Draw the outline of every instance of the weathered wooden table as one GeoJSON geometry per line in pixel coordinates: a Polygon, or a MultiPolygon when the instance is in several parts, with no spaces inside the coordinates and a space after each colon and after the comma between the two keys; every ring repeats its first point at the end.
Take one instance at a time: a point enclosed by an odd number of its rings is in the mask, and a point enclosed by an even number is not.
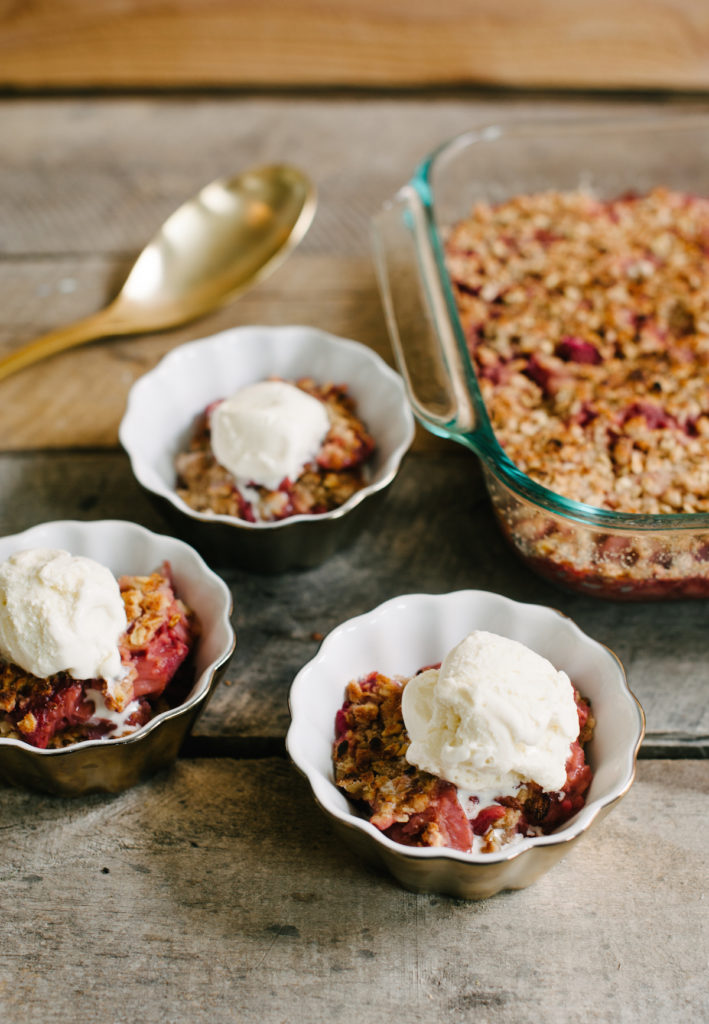
{"type": "MultiPolygon", "coordinates": [[[[494,525],[473,456],[420,433],[375,527],[318,570],[267,577],[225,568],[234,597],[238,645],[230,670],[174,769],[120,796],[67,801],[10,789],[0,790],[0,1020],[5,1021],[284,1022],[487,1022],[693,1022],[707,1019],[706,835],[708,814],[707,605],[687,602],[623,606],[565,594],[538,580],[506,549],[494,525]],[[387,877],[359,865],[334,837],[284,753],[288,688],[297,669],[316,652],[319,637],[342,620],[399,593],[477,587],[559,607],[622,656],[649,727],[635,785],[623,803],[554,870],[531,888],[476,904],[405,892],[387,877]]],[[[0,349],[7,350],[38,333],[97,308],[112,295],[135,253],[170,210],[210,178],[262,162],[290,159],[312,174],[320,193],[319,213],[302,247],[265,283],[199,325],[158,336],[101,342],[37,366],[0,384],[0,531],[9,534],[46,519],[117,517],[168,529],[134,481],[115,434],[129,385],[169,349],[189,338],[244,323],[309,323],[365,342],[390,357],[368,246],[368,219],[433,144],[476,121],[609,112],[616,102],[435,94],[393,98],[375,96],[7,99],[0,103],[0,349]]]]}

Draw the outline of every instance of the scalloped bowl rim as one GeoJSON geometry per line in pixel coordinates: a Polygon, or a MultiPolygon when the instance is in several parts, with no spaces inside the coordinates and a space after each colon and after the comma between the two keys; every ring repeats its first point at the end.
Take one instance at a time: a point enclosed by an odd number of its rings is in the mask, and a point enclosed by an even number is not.
{"type": "MultiPolygon", "coordinates": [[[[178,538],[156,533],[139,524],[123,520],[58,520],[37,524],[19,533],[0,537],[0,560],[5,559],[4,549],[17,542],[48,529],[84,531],[84,527],[92,532],[105,528],[123,529],[158,545],[164,544],[174,551],[181,551],[186,558],[194,560],[193,568],[209,581],[222,598],[222,607],[215,627],[225,632],[219,654],[203,667],[192,688],[191,695],[175,707],[159,713],[133,733],[123,737],[84,740],[61,748],[37,748],[20,739],[0,736],[0,747],[16,747],[34,756],[55,758],[69,755],[81,749],[129,746],[140,742],[167,720],[183,715],[202,701],[209,690],[215,673],[231,656],[235,648],[236,638],[230,619],[233,608],[231,593],[222,579],[210,569],[194,548],[178,538]]],[[[22,547],[12,545],[15,551],[22,547]]],[[[163,557],[169,559],[169,555],[163,552],[163,557]]]]}
{"type": "MultiPolygon", "coordinates": [[[[345,621],[336,627],[325,637],[317,654],[296,675],[289,694],[291,721],[286,740],[286,748],[291,759],[310,784],[315,800],[326,813],[342,824],[362,833],[391,853],[416,860],[451,860],[470,865],[491,865],[514,860],[537,847],[562,845],[585,833],[597,817],[625,794],[634,781],[638,751],[646,729],[644,711],[629,686],[622,663],[609,648],[590,637],[567,615],[548,606],[519,602],[495,593],[477,590],[462,590],[438,595],[418,593],[401,595],[384,602],[369,611],[345,621]],[[410,847],[393,841],[368,821],[355,813],[344,795],[313,761],[311,747],[302,747],[301,723],[308,712],[308,689],[340,647],[345,636],[375,630],[400,608],[406,614],[412,609],[420,624],[431,609],[477,601],[485,604],[496,603],[505,611],[522,610],[522,615],[550,616],[578,643],[595,652],[613,671],[619,695],[626,702],[633,721],[633,730],[624,749],[622,777],[606,792],[592,799],[563,827],[548,835],[525,838],[508,851],[504,849],[492,854],[478,854],[443,848],[410,847]]],[[[342,703],[345,685],[354,675],[345,668],[327,674],[336,677],[342,703]]],[[[420,662],[419,667],[445,656],[446,650],[441,650],[439,658],[420,662]]],[[[334,736],[334,713],[332,714],[332,740],[334,736]]],[[[502,628],[499,633],[511,636],[502,628]]],[[[376,664],[369,670],[380,670],[376,664]]]]}
{"type": "MultiPolygon", "coordinates": [[[[191,518],[207,524],[219,523],[239,529],[258,531],[277,530],[299,523],[315,524],[344,516],[369,496],[388,486],[396,475],[403,457],[413,441],[415,422],[407,400],[402,378],[372,349],[354,340],[337,336],[317,328],[304,325],[271,326],[267,325],[247,325],[227,329],[221,332],[184,343],[171,350],[149,371],[136,380],[129,391],[125,412],[119,427],[119,439],[129,457],[134,475],[143,487],[171,503],[176,509],[191,518]],[[198,356],[207,356],[209,349],[217,350],[226,345],[246,346],[265,337],[270,337],[277,346],[290,336],[302,339],[291,344],[303,344],[308,337],[338,353],[350,362],[358,361],[369,366],[372,373],[386,382],[397,401],[389,406],[389,414],[396,410],[401,437],[399,441],[384,457],[375,479],[359,490],[338,508],[317,515],[299,514],[276,521],[254,523],[229,515],[193,510],[159,474],[157,480],[142,452],[137,422],[143,407],[156,388],[160,395],[160,386],[182,371],[183,365],[198,356]]],[[[176,425],[174,436],[185,431],[185,424],[176,425]]],[[[378,443],[376,432],[372,429],[373,438],[378,443]]],[[[270,373],[279,373],[275,366],[270,373]]]]}

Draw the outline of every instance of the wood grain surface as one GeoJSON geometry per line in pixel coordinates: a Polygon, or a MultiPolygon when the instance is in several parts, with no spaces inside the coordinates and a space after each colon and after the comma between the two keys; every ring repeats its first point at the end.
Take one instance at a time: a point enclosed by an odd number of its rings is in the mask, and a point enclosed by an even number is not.
{"type": "Polygon", "coordinates": [[[178,86],[417,85],[464,82],[526,86],[706,89],[709,85],[709,9],[695,0],[598,0],[593,4],[555,0],[504,0],[452,0],[411,4],[408,0],[302,0],[265,4],[257,0],[201,0],[197,3],[186,0],[63,0],[35,0],[30,4],[5,3],[0,9],[0,84],[23,87],[72,86],[178,86]]]}
{"type": "MultiPolygon", "coordinates": [[[[112,294],[144,239],[176,205],[211,177],[251,165],[289,158],[312,175],[320,195],[318,214],[304,243],[275,274],[233,305],[191,327],[161,335],[104,341],[36,366],[0,383],[0,529],[8,534],[45,519],[123,517],[170,530],[135,485],[126,458],[113,450],[128,387],[166,351],[189,338],[238,323],[310,323],[363,341],[391,358],[370,255],[370,217],[435,143],[475,123],[657,112],[658,104],[485,97],[242,97],[0,100],[0,129],[8,144],[0,149],[0,344],[7,351],[38,332],[94,310],[112,294]]],[[[483,494],[474,458],[420,430],[414,452],[392,492],[380,524],[344,554],[316,571],[268,580],[223,567],[234,590],[241,641],[229,688],[221,689],[197,730],[202,739],[281,742],[287,723],[286,695],[292,676],[317,647],[310,637],[398,592],[477,586],[559,606],[621,655],[648,714],[648,750],[699,752],[707,746],[705,642],[701,604],[615,606],[564,594],[532,576],[502,544],[483,494]],[[299,621],[292,609],[309,608],[299,621]]],[[[694,105],[673,103],[678,112],[694,105]]]]}
{"type": "Polygon", "coordinates": [[[699,1022],[707,1017],[706,842],[695,822],[708,811],[709,762],[643,762],[629,795],[558,865],[529,888],[478,903],[407,893],[386,875],[362,866],[331,834],[304,781],[281,759],[237,762],[220,760],[181,762],[173,771],[116,798],[92,797],[69,802],[8,790],[0,791],[3,909],[0,919],[0,1002],[4,1021],[143,1024],[374,1024],[403,1017],[412,1024],[538,1024],[586,1024],[590,1019],[617,1024],[699,1022]]]}

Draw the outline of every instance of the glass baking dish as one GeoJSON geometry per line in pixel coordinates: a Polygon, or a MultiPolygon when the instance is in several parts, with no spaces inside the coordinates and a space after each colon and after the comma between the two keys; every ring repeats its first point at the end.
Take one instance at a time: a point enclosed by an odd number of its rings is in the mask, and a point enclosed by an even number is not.
{"type": "Polygon", "coordinates": [[[468,215],[475,201],[500,202],[519,194],[588,187],[600,198],[612,198],[631,191],[642,193],[657,185],[709,196],[709,116],[689,115],[588,120],[535,121],[478,127],[443,144],[424,160],[411,179],[373,220],[375,259],[391,341],[415,416],[432,432],[470,447],[480,459],[492,505],[505,536],[532,569],[564,587],[611,599],[709,598],[709,513],[623,514],[571,500],[539,484],[517,468],[495,438],[472,365],[444,260],[444,239],[450,227],[468,215]]]}

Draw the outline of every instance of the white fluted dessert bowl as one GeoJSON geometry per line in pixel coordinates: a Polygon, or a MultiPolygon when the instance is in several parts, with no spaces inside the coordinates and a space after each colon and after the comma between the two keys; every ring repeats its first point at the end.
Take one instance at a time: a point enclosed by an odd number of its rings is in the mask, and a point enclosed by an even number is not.
{"type": "Polygon", "coordinates": [[[235,646],[235,635],[231,624],[232,598],[228,587],[193,548],[177,538],[158,534],[132,522],[113,520],[90,521],[58,521],[43,523],[18,534],[0,538],[0,562],[21,551],[34,548],[57,549],[95,560],[117,577],[124,575],[148,576],[167,561],[176,595],[189,607],[197,622],[195,643],[187,664],[188,674],[178,703],[158,712],[135,732],[112,739],[87,739],[61,747],[41,749],[14,737],[0,737],[0,782],[42,790],[64,796],[75,796],[93,792],[120,792],[173,763],[182,744],[222,678],[235,646]]]}
{"type": "Polygon", "coordinates": [[[373,350],[362,344],[307,326],[244,326],[179,346],[132,386],[119,433],[138,483],[158,502],[178,532],[200,549],[210,561],[220,566],[237,565],[257,571],[274,572],[314,567],[350,541],[367,521],[397,473],[403,457],[413,439],[414,425],[401,378],[373,350]],[[187,447],[196,419],[210,404],[249,385],[273,377],[289,381],[307,377],[320,383],[331,382],[345,385],[376,446],[368,466],[367,483],[339,507],[317,514],[297,514],[276,521],[252,522],[234,516],[192,509],[177,493],[175,457],[187,447]]]}
{"type": "Polygon", "coordinates": [[[610,650],[583,632],[571,619],[549,607],[520,603],[491,592],[468,590],[439,595],[413,594],[400,596],[336,627],[324,640],[316,656],[297,674],[290,691],[291,724],[286,738],[289,757],[308,780],[314,796],[339,836],[364,860],[384,866],[404,887],[419,892],[440,892],[461,898],[482,899],[505,889],[520,889],[530,884],[564,856],[621,798],[633,783],[638,750],[644,734],[644,712],[628,686],[622,664],[610,650]],[[491,853],[473,853],[438,847],[413,847],[394,842],[367,820],[335,784],[332,761],[336,711],[342,706],[347,683],[376,671],[389,676],[411,676],[424,667],[437,663],[472,630],[483,630],[516,640],[549,660],[555,668],[566,672],[579,692],[589,701],[596,726],[585,752],[594,775],[582,809],[553,834],[523,838],[510,849],[491,853]]]}

